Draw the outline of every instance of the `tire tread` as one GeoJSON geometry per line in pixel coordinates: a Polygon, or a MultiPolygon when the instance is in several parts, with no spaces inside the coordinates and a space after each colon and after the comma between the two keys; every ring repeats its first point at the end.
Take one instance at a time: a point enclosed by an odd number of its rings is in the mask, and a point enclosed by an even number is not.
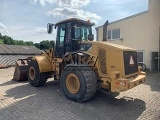
{"type": "Polygon", "coordinates": [[[88,100],[92,98],[95,94],[97,90],[97,81],[96,76],[93,70],[89,69],[88,70],[88,66],[83,66],[73,65],[70,65],[66,66],[61,75],[61,76],[60,80],[62,89],[66,97],[71,100],[77,102],[83,102],[88,100]],[[77,99],[78,98],[72,98],[72,95],[69,94],[72,94],[68,92],[66,88],[66,86],[64,89],[65,83],[66,75],[70,73],[71,72],[76,73],[75,71],[79,72],[77,74],[79,73],[79,75],[84,76],[80,78],[84,78],[85,84],[83,87],[86,89],[81,88],[83,89],[83,92],[79,94],[81,97],[77,99]],[[69,69],[69,73],[68,71],[69,69]]]}
{"type": "Polygon", "coordinates": [[[36,60],[31,60],[28,66],[28,79],[31,85],[35,87],[37,87],[44,86],[48,78],[48,77],[47,73],[41,73],[39,72],[39,68],[38,64],[36,60]],[[36,69],[36,74],[37,74],[35,79],[34,80],[30,80],[29,75],[29,70],[30,66],[34,67],[35,71],[36,69]]]}

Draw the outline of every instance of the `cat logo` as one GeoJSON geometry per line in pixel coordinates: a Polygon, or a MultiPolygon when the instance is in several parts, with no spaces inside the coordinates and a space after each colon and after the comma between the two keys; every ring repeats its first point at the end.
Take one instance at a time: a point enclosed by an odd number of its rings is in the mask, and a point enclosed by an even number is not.
{"type": "Polygon", "coordinates": [[[134,61],[132,55],[130,56],[130,60],[129,64],[130,66],[134,66],[134,61]]]}

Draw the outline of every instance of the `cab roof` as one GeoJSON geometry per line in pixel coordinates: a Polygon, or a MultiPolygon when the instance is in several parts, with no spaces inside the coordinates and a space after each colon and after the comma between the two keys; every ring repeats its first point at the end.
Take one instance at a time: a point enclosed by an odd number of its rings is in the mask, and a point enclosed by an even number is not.
{"type": "Polygon", "coordinates": [[[81,19],[75,18],[68,18],[70,19],[66,19],[56,23],[55,26],[55,28],[60,24],[71,22],[75,22],[83,24],[87,26],[92,26],[96,24],[94,23],[89,22],[91,21],[86,21],[81,19]]]}

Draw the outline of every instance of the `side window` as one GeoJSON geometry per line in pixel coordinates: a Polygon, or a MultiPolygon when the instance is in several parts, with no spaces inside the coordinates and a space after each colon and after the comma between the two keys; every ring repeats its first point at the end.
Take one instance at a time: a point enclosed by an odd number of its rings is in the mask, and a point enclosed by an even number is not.
{"type": "Polygon", "coordinates": [[[88,37],[89,32],[87,27],[83,26],[82,29],[81,33],[82,31],[82,40],[86,40],[85,41],[89,38],[88,37]]]}
{"type": "Polygon", "coordinates": [[[68,44],[71,43],[72,39],[72,35],[71,30],[73,28],[69,27],[67,29],[68,34],[67,32],[66,44],[67,42],[68,44]]]}
{"type": "Polygon", "coordinates": [[[113,30],[109,30],[108,33],[108,38],[109,40],[120,39],[120,29],[115,29],[113,30]]]}
{"type": "Polygon", "coordinates": [[[64,42],[65,34],[65,24],[62,24],[60,27],[60,42],[59,46],[62,47],[64,46],[64,42]]]}
{"type": "Polygon", "coordinates": [[[117,30],[112,30],[112,39],[119,39],[120,37],[120,29],[115,29],[117,30]]]}
{"type": "Polygon", "coordinates": [[[111,39],[111,30],[109,30],[108,33],[108,39],[111,39]]]}
{"type": "Polygon", "coordinates": [[[58,57],[62,57],[63,56],[65,51],[64,48],[65,32],[65,24],[61,24],[63,25],[59,25],[57,31],[57,35],[56,46],[56,50],[55,55],[58,57]]]}
{"type": "Polygon", "coordinates": [[[82,34],[81,36],[82,32],[81,34],[81,29],[80,28],[76,28],[75,31],[75,39],[77,40],[81,40],[82,34]]]}

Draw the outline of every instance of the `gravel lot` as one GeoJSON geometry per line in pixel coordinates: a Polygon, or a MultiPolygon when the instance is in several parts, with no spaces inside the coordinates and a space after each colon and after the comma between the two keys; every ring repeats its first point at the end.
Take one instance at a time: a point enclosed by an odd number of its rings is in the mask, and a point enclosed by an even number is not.
{"type": "Polygon", "coordinates": [[[30,86],[27,81],[21,82],[12,81],[14,68],[10,68],[8,69],[0,69],[0,120],[137,120],[135,119],[142,120],[160,120],[160,73],[157,72],[153,73],[147,73],[147,78],[145,83],[125,92],[120,93],[120,95],[115,98],[112,98],[105,94],[100,92],[97,92],[94,98],[84,103],[76,103],[66,99],[61,90],[59,82],[49,80],[44,87],[37,88],[30,86]]]}

